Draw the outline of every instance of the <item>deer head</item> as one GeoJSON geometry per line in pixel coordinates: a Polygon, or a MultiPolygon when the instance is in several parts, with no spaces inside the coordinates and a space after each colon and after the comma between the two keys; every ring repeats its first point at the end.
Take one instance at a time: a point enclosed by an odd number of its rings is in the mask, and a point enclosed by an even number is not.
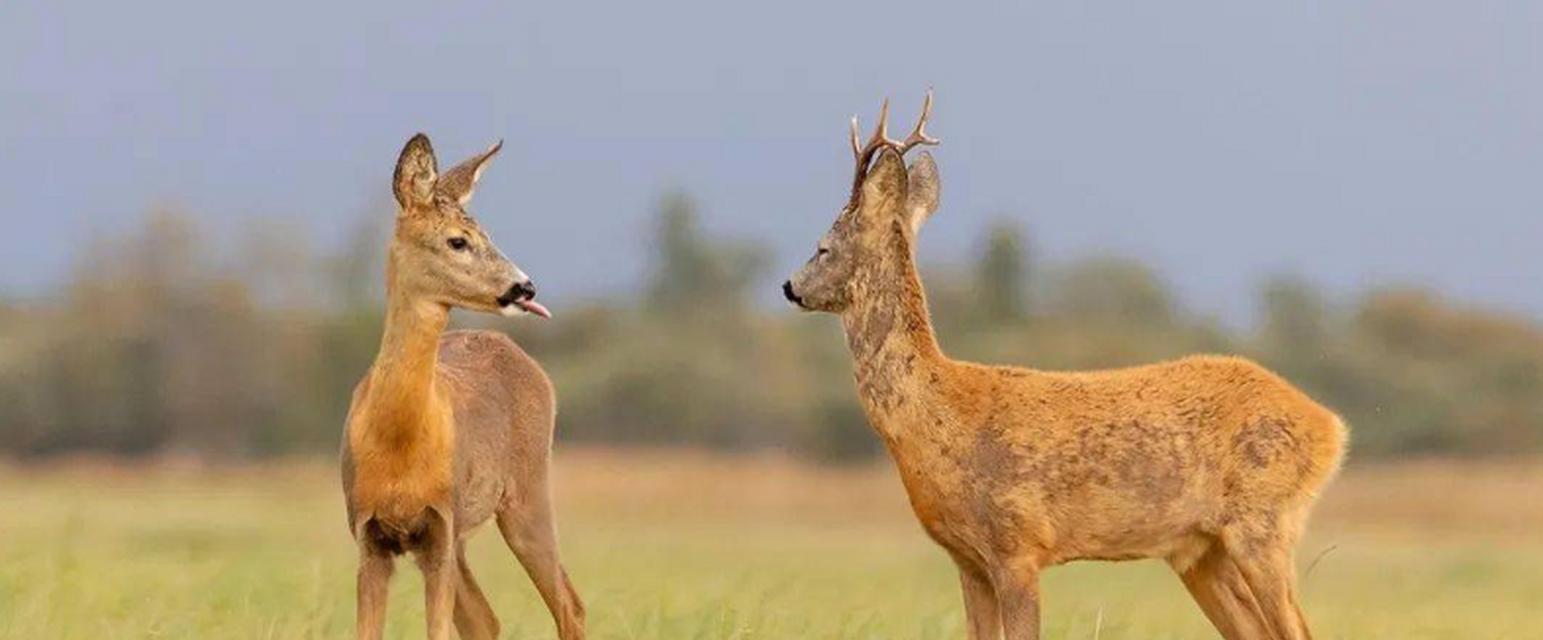
{"type": "Polygon", "coordinates": [[[930,154],[924,152],[909,168],[904,163],[904,154],[918,145],[936,145],[939,141],[924,132],[934,98],[929,90],[920,116],[911,133],[902,142],[890,139],[887,129],[888,100],[883,104],[876,129],[865,144],[861,143],[857,117],[852,118],[850,141],[856,164],[850,197],[832,227],[819,242],[814,256],[782,286],[786,299],[803,309],[839,313],[846,310],[862,280],[862,271],[893,263],[914,247],[914,236],[923,222],[936,210],[940,189],[936,166],[930,154]]]}
{"type": "Polygon", "coordinates": [[[512,316],[528,313],[550,318],[549,310],[534,300],[536,291],[532,280],[500,251],[465,208],[488,161],[501,149],[502,141],[440,175],[436,159],[428,137],[420,133],[410,139],[401,152],[394,172],[393,191],[399,206],[394,235],[388,254],[388,282],[393,294],[443,305],[512,316]]]}

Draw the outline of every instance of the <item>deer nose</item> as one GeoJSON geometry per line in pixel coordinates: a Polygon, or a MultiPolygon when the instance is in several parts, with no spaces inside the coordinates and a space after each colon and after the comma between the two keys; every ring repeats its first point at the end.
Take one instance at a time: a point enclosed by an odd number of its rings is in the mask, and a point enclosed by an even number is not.
{"type": "Polygon", "coordinates": [[[792,303],[802,306],[802,301],[800,297],[794,293],[790,280],[784,282],[782,288],[785,298],[792,303]]]}
{"type": "Polygon", "coordinates": [[[517,282],[511,286],[509,290],[500,296],[497,301],[502,306],[508,306],[520,301],[533,299],[536,295],[536,289],[533,281],[527,279],[521,282],[517,282]]]}

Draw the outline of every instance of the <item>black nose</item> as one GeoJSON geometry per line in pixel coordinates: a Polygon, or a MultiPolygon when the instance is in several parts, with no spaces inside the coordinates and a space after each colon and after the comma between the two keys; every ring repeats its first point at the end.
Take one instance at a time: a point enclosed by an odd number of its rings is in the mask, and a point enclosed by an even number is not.
{"type": "Polygon", "coordinates": [[[786,299],[795,304],[802,305],[802,301],[800,297],[794,293],[790,280],[784,282],[782,286],[782,290],[786,299]]]}
{"type": "Polygon", "coordinates": [[[498,297],[497,302],[502,306],[508,306],[520,301],[532,299],[536,296],[536,288],[532,280],[527,280],[523,282],[518,282],[511,286],[507,292],[498,297]]]}

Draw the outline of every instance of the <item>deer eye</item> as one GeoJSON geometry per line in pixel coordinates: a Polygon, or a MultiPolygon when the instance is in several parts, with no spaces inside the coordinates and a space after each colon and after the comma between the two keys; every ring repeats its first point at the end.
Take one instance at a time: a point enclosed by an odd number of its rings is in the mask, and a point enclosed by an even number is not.
{"type": "Polygon", "coordinates": [[[816,257],[821,258],[826,256],[831,253],[830,249],[825,247],[818,247],[817,250],[816,257]]]}
{"type": "Polygon", "coordinates": [[[467,240],[462,237],[452,237],[447,240],[448,245],[452,250],[459,251],[463,251],[467,249],[469,245],[467,240]]]}

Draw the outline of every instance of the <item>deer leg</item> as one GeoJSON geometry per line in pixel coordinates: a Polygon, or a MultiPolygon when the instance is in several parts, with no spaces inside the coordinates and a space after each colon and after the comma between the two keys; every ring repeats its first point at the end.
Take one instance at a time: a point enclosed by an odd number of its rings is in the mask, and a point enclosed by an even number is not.
{"type": "Polygon", "coordinates": [[[1037,562],[1021,560],[996,569],[992,574],[1006,640],[1038,640],[1040,632],[1040,607],[1038,581],[1039,569],[1037,562]]]}
{"type": "Polygon", "coordinates": [[[1002,636],[1002,620],[999,609],[997,594],[987,573],[972,563],[961,559],[955,559],[958,565],[964,601],[969,640],[999,640],[1002,636]]]}
{"type": "Polygon", "coordinates": [[[1225,539],[1228,555],[1257,602],[1264,626],[1280,640],[1311,640],[1311,635],[1298,607],[1295,589],[1295,577],[1288,543],[1278,535],[1254,536],[1234,535],[1225,539]]]}
{"type": "Polygon", "coordinates": [[[1255,597],[1232,557],[1224,554],[1223,558],[1217,560],[1216,578],[1230,598],[1224,601],[1229,604],[1229,610],[1234,612],[1232,619],[1244,637],[1268,639],[1270,635],[1269,626],[1259,602],[1255,597]]]}
{"type": "Polygon", "coordinates": [[[1301,608],[1294,579],[1293,578],[1289,595],[1293,611],[1297,620],[1303,636],[1307,640],[1311,640],[1311,630],[1306,621],[1306,617],[1301,608]]]}
{"type": "Polygon", "coordinates": [[[450,640],[455,602],[458,569],[455,559],[455,545],[450,524],[440,517],[429,517],[430,522],[421,546],[415,552],[418,565],[424,577],[427,627],[429,640],[450,640]]]}
{"type": "Polygon", "coordinates": [[[508,504],[497,515],[498,527],[506,542],[525,569],[554,618],[560,640],[582,640],[585,636],[585,610],[582,601],[574,588],[559,559],[555,526],[549,494],[543,484],[526,492],[525,499],[508,504]]]}
{"type": "Polygon", "coordinates": [[[1179,571],[1182,582],[1205,614],[1225,640],[1271,640],[1257,604],[1238,571],[1219,544],[1215,544],[1192,565],[1179,571]]]}
{"type": "Polygon", "coordinates": [[[390,578],[394,570],[394,560],[391,554],[368,541],[360,541],[359,546],[360,554],[357,579],[356,635],[359,640],[378,640],[383,637],[390,578]]]}
{"type": "Polygon", "coordinates": [[[458,581],[454,599],[454,621],[456,630],[461,640],[496,640],[500,631],[500,625],[495,613],[475,579],[465,558],[464,542],[456,542],[456,557],[458,581]]]}

